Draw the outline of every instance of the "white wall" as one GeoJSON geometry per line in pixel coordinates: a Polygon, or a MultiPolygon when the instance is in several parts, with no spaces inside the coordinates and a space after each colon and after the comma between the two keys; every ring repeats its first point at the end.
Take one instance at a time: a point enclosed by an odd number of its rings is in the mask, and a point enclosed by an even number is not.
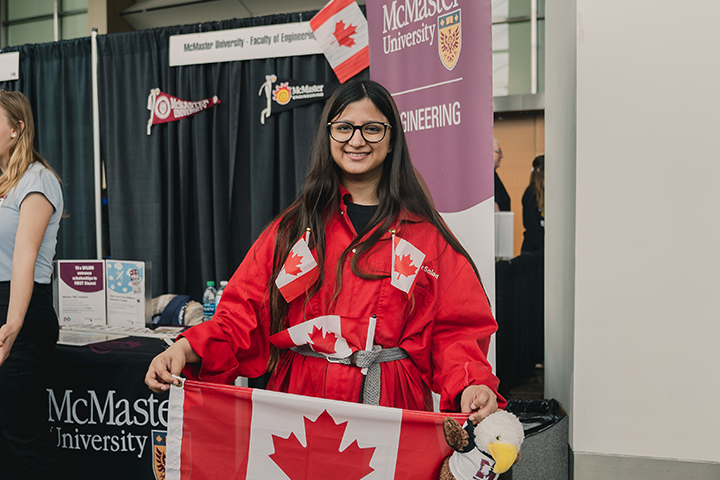
{"type": "MultiPolygon", "coordinates": [[[[545,313],[545,398],[556,398],[569,414],[570,429],[574,424],[572,387],[573,369],[575,286],[575,225],[576,97],[576,62],[575,0],[555,0],[546,3],[546,87],[545,134],[546,168],[545,313]]],[[[569,440],[572,448],[573,442],[572,435],[569,440]]]]}
{"type": "MultiPolygon", "coordinates": [[[[574,357],[570,379],[555,388],[562,392],[571,389],[571,443],[575,454],[619,455],[720,463],[720,239],[719,198],[720,164],[720,61],[718,57],[720,2],[704,0],[669,1],[576,0],[576,162],[574,312],[574,357]]],[[[548,243],[552,242],[552,188],[560,174],[551,169],[555,149],[548,133],[547,214],[548,243]]],[[[568,265],[550,265],[554,245],[548,245],[548,280],[568,265]]],[[[547,74],[548,120],[552,111],[552,78],[547,74]]],[[[548,312],[556,300],[552,283],[546,285],[548,312]]],[[[550,33],[553,3],[548,2],[548,29],[550,33]]],[[[573,228],[565,217],[560,228],[573,228]]],[[[573,233],[565,231],[555,237],[568,238],[573,233]]],[[[552,53],[548,42],[548,72],[552,53]]],[[[559,125],[548,123],[548,131],[559,125]]]]}

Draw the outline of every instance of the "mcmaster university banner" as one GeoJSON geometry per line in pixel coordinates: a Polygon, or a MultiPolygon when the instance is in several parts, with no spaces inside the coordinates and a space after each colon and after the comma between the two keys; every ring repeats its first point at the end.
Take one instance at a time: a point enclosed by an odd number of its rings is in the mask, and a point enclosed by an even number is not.
{"type": "Polygon", "coordinates": [[[370,45],[370,76],[391,91],[400,111],[413,163],[422,175],[430,190],[437,208],[476,262],[489,298],[494,299],[494,220],[492,142],[493,135],[491,29],[491,0],[367,0],[367,11],[370,45]]]}

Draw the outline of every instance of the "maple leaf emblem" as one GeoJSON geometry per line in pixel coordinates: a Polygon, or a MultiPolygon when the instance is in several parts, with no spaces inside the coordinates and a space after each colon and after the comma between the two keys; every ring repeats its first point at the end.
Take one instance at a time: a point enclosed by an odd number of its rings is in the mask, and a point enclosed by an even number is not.
{"type": "Polygon", "coordinates": [[[376,447],[360,448],[356,440],[341,452],[339,448],[347,426],[347,422],[337,424],[325,409],[314,422],[305,417],[304,420],[307,446],[303,446],[292,432],[287,439],[273,435],[274,452],[269,456],[273,461],[291,480],[312,480],[331,477],[336,480],[360,480],[375,470],[370,465],[376,447]]]}
{"type": "Polygon", "coordinates": [[[407,254],[402,256],[402,259],[398,256],[395,257],[395,272],[406,277],[410,277],[416,274],[419,267],[412,266],[412,260],[409,254],[407,254]]]}
{"type": "Polygon", "coordinates": [[[303,256],[296,254],[296,252],[291,250],[290,254],[286,260],[284,266],[286,274],[295,276],[302,272],[299,267],[302,263],[303,256]]]}
{"type": "Polygon", "coordinates": [[[328,332],[324,336],[322,329],[319,329],[313,324],[313,331],[309,335],[309,337],[312,342],[311,348],[318,353],[330,354],[337,353],[335,349],[337,338],[335,334],[328,332]]]}
{"type": "Polygon", "coordinates": [[[357,27],[350,25],[346,27],[342,20],[337,22],[333,34],[337,40],[339,45],[344,46],[351,47],[356,44],[354,40],[350,36],[356,33],[357,27]]]}

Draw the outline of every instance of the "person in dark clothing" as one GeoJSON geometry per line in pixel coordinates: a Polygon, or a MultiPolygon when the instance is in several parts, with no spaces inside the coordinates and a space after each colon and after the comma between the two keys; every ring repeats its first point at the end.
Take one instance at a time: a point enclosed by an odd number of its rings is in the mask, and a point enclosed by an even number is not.
{"type": "Polygon", "coordinates": [[[536,157],[533,161],[533,167],[530,179],[530,183],[523,195],[522,200],[523,212],[524,238],[521,248],[522,254],[540,251],[544,250],[544,155],[536,157]]]}
{"type": "Polygon", "coordinates": [[[494,138],[493,142],[494,174],[494,185],[495,207],[495,211],[511,211],[510,202],[510,197],[496,171],[500,165],[503,155],[498,141],[494,138]]]}

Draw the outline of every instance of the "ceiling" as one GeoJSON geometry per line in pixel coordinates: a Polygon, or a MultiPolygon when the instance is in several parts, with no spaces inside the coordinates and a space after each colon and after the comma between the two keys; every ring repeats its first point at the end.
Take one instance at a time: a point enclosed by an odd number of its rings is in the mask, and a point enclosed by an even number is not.
{"type": "MultiPolygon", "coordinates": [[[[319,10],[330,0],[136,0],[133,6],[122,12],[122,18],[137,30],[185,24],[199,23],[237,18],[243,18],[275,14],[319,10]]],[[[359,0],[357,4],[364,5],[365,0],[359,0]]]]}

